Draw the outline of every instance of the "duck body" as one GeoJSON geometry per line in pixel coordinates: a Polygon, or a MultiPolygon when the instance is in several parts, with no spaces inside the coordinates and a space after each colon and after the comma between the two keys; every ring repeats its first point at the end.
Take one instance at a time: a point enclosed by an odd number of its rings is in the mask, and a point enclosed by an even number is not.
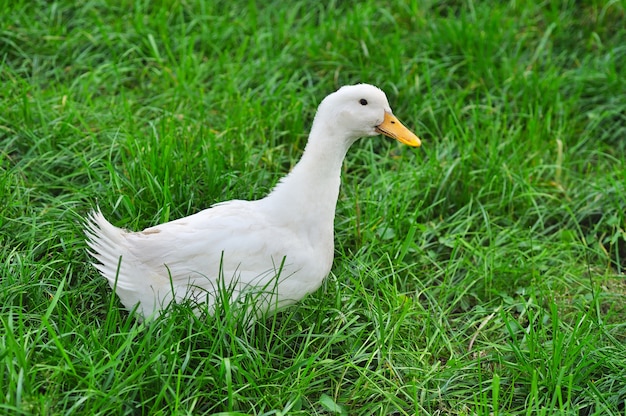
{"type": "Polygon", "coordinates": [[[307,230],[291,227],[291,221],[277,221],[264,210],[264,200],[250,201],[235,201],[220,204],[187,217],[136,232],[131,232],[112,226],[99,211],[91,214],[88,226],[99,231],[99,240],[92,239],[90,246],[99,263],[95,265],[116,292],[125,306],[130,309],[139,304],[138,312],[146,318],[167,305],[172,300],[191,299],[213,303],[220,290],[231,292],[232,301],[242,294],[260,292],[272,293],[276,298],[266,297],[263,302],[277,303],[275,307],[287,305],[316,290],[330,271],[333,258],[333,231],[324,228],[307,230]]]}
{"type": "Polygon", "coordinates": [[[138,305],[137,310],[146,319],[162,310],[169,302],[187,299],[209,303],[209,311],[215,306],[217,297],[228,293],[229,302],[248,295],[257,296],[255,306],[261,311],[270,311],[293,303],[319,288],[331,269],[334,251],[334,219],[340,184],[341,165],[350,146],[360,137],[385,134],[411,146],[419,146],[421,141],[392,115],[384,93],[366,83],[342,88],[324,99],[318,109],[303,156],[290,173],[264,198],[252,201],[234,200],[220,203],[195,214],[137,232],[126,231],[110,224],[99,210],[92,212],[86,222],[87,243],[95,260],[94,265],[114,289],[125,307],[131,309],[138,305]]]}

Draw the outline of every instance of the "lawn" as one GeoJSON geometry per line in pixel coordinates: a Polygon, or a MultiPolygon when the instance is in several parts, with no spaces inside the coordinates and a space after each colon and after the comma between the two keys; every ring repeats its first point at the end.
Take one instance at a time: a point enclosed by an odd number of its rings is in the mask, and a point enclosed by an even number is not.
{"type": "Polygon", "coordinates": [[[0,0],[0,414],[21,415],[213,415],[626,415],[626,3],[622,1],[505,2],[435,1],[358,2],[212,1],[0,0]],[[335,262],[322,288],[295,305],[247,326],[228,304],[215,316],[195,316],[186,304],[170,305],[167,315],[145,324],[126,311],[90,262],[83,234],[83,219],[97,205],[116,226],[137,230],[194,213],[222,200],[261,198],[298,162],[318,103],[341,85],[368,82],[385,90],[395,114],[424,141],[421,148],[413,149],[381,136],[358,141],[347,154],[335,223],[335,262]]]}

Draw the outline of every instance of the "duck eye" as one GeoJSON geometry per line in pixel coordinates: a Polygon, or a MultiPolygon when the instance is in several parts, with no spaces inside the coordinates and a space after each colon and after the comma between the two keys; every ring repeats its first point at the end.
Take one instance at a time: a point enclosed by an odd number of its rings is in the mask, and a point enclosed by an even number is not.
{"type": "Polygon", "coordinates": [[[365,99],[360,99],[360,104],[364,106],[368,104],[367,100],[365,99]]]}

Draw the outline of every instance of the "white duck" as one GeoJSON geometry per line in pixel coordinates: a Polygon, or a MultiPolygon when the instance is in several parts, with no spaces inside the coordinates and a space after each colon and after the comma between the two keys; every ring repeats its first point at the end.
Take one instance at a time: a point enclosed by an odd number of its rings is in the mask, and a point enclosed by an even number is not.
{"type": "Polygon", "coordinates": [[[211,311],[220,289],[228,288],[231,300],[261,292],[263,305],[255,304],[259,311],[271,311],[280,306],[291,304],[318,289],[330,271],[334,252],[333,224],[340,183],[341,165],[349,147],[360,137],[384,134],[410,146],[420,146],[420,140],[393,115],[384,92],[372,85],[361,84],[343,87],[323,100],[318,108],[304,153],[295,167],[265,198],[252,201],[234,200],[220,203],[195,214],[137,232],[126,231],[110,224],[99,210],[91,213],[86,224],[86,233],[91,254],[97,261],[94,265],[107,280],[126,308],[131,309],[138,305],[137,311],[147,318],[159,312],[172,300],[191,299],[208,302],[211,311]]]}

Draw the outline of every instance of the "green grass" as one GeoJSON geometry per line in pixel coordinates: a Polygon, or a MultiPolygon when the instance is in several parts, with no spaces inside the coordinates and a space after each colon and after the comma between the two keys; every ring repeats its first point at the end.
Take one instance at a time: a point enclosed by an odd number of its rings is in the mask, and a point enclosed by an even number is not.
{"type": "Polygon", "coordinates": [[[504,2],[360,2],[318,2],[104,1],[4,1],[0,1],[0,385],[2,414],[138,414],[497,415],[625,415],[626,411],[626,8],[624,1],[504,2]],[[220,200],[261,198],[300,157],[317,103],[340,85],[369,82],[385,89],[397,116],[423,139],[423,148],[414,150],[383,138],[360,140],[348,154],[336,220],[336,257],[332,273],[319,291],[290,308],[248,327],[227,307],[215,317],[196,318],[186,305],[173,305],[167,316],[145,325],[124,310],[89,262],[80,221],[97,204],[116,225],[138,229],[194,213],[220,200]]]}

